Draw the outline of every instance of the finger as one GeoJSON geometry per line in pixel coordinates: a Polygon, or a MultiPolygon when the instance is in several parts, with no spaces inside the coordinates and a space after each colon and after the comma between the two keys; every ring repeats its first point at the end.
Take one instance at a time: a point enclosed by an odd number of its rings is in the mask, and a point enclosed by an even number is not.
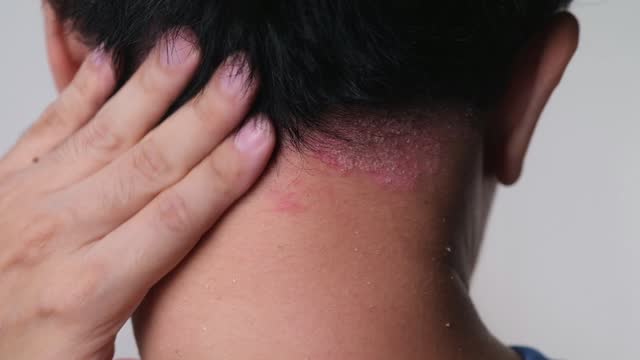
{"type": "Polygon", "coordinates": [[[97,49],[87,58],[72,81],[55,102],[50,105],[38,121],[29,129],[3,161],[5,165],[13,170],[17,170],[28,166],[62,142],[90,120],[104,104],[115,89],[115,76],[109,55],[101,49],[97,49]]]}
{"type": "Polygon", "coordinates": [[[203,234],[213,226],[227,209],[249,189],[263,171],[274,148],[275,138],[272,126],[268,120],[258,118],[247,123],[238,134],[228,139],[180,182],[157,197],[135,216],[102,240],[93,244],[92,254],[110,265],[113,270],[111,277],[113,292],[130,296],[144,296],[147,290],[174,268],[192,249],[203,234]]]}
{"type": "Polygon", "coordinates": [[[51,154],[49,167],[63,177],[58,180],[62,183],[68,183],[89,175],[131,148],[152,128],[159,122],[189,82],[199,63],[200,55],[193,32],[183,29],[175,33],[167,34],[159,43],[139,69],[122,89],[112,97],[91,122],[71,137],[51,154]]]}
{"type": "Polygon", "coordinates": [[[255,82],[249,82],[249,73],[245,66],[245,60],[233,57],[218,70],[201,97],[190,102],[123,156],[69,190],[68,198],[92,198],[96,201],[86,202],[74,208],[79,218],[77,222],[87,227],[86,232],[78,232],[90,240],[102,237],[136,213],[145,206],[158,194],[181,179],[218,146],[246,117],[256,90],[255,82]]]}

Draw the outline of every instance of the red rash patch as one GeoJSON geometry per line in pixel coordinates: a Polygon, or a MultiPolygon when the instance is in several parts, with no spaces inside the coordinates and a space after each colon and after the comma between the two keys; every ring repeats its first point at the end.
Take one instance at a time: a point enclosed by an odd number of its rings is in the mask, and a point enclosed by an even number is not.
{"type": "Polygon", "coordinates": [[[297,215],[306,211],[308,207],[304,203],[304,192],[302,189],[302,178],[296,178],[296,179],[285,184],[279,183],[273,184],[269,191],[275,202],[271,210],[277,212],[292,215],[297,215]]]}
{"type": "Polygon", "coordinates": [[[435,127],[425,126],[416,126],[409,122],[389,120],[382,124],[377,124],[374,128],[364,120],[359,123],[355,123],[352,128],[341,130],[339,135],[346,140],[332,138],[328,136],[324,138],[315,138],[312,155],[333,169],[344,175],[358,173],[367,175],[378,184],[409,190],[415,187],[420,176],[425,175],[432,175],[438,172],[440,167],[441,140],[436,133],[435,127]]]}
{"type": "Polygon", "coordinates": [[[304,206],[301,202],[297,200],[298,194],[294,192],[284,192],[277,195],[278,197],[274,210],[278,212],[291,214],[294,215],[302,213],[306,210],[306,206],[304,206]]]}

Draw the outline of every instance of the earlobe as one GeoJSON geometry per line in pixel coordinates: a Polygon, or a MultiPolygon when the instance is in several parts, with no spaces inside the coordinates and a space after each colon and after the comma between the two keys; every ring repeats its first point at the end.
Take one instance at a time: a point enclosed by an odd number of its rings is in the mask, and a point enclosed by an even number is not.
{"type": "Polygon", "coordinates": [[[520,177],[529,145],[541,115],[547,103],[560,81],[577,48],[579,35],[579,26],[575,17],[567,12],[557,15],[546,28],[519,56],[513,68],[510,80],[490,127],[491,134],[490,145],[490,164],[499,181],[506,185],[514,184],[520,177]]]}
{"type": "Polygon", "coordinates": [[[80,67],[84,59],[89,54],[89,49],[78,41],[74,39],[72,35],[66,32],[64,25],[58,18],[51,6],[45,1],[43,4],[43,9],[45,25],[45,31],[48,60],[56,88],[60,91],[67,87],[80,67]]]}

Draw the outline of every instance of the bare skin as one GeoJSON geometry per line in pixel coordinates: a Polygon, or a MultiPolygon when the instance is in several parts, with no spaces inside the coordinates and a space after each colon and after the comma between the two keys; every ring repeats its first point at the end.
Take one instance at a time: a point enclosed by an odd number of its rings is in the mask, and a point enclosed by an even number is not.
{"type": "MultiPolygon", "coordinates": [[[[278,161],[248,196],[235,206],[183,264],[149,294],[135,318],[136,333],[143,359],[255,359],[410,360],[439,359],[516,360],[519,356],[492,336],[478,317],[467,291],[497,183],[513,184],[520,175],[528,145],[540,115],[578,44],[576,19],[566,14],[559,16],[522,54],[515,67],[508,92],[486,128],[466,127],[454,112],[449,114],[452,126],[430,127],[403,140],[419,146],[372,145],[363,147],[365,154],[351,149],[301,153],[289,149],[278,155],[278,161]],[[425,163],[417,176],[411,158],[425,163]],[[386,175],[385,164],[399,165],[386,175]],[[388,154],[389,149],[417,153],[388,154]]],[[[360,134],[376,129],[357,128],[358,138],[371,138],[360,134]]]]}
{"type": "MultiPolygon", "coordinates": [[[[259,184],[215,229],[180,268],[154,289],[136,315],[136,330],[143,358],[156,359],[360,359],[467,359],[516,360],[517,356],[493,338],[480,321],[468,297],[468,276],[454,264],[463,262],[464,250],[458,247],[467,239],[458,231],[460,224],[454,214],[462,208],[449,205],[456,191],[477,171],[443,165],[437,178],[423,177],[409,190],[378,183],[375,178],[357,171],[344,174],[315,159],[290,152],[259,184]],[[451,216],[441,216],[448,206],[451,216]]],[[[461,159],[471,157],[469,143],[461,141],[446,145],[447,164],[459,164],[461,159]]]]}
{"type": "Polygon", "coordinates": [[[201,98],[186,105],[160,126],[155,127],[190,78],[199,63],[199,51],[187,42],[164,40],[152,53],[133,78],[111,98],[115,85],[115,77],[109,56],[97,50],[88,56],[71,78],[58,77],[58,84],[63,92],[19,142],[0,162],[0,352],[2,359],[109,359],[113,357],[115,336],[152,286],[180,262],[231,204],[246,192],[267,164],[275,142],[270,122],[261,118],[250,119],[236,135],[232,132],[244,122],[256,88],[244,89],[242,76],[229,76],[238,72],[236,62],[228,62],[217,72],[201,98]]]}

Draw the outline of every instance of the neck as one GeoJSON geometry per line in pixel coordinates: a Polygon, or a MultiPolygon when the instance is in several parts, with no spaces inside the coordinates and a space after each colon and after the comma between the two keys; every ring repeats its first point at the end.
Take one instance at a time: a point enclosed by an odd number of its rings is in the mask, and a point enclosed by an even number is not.
{"type": "Polygon", "coordinates": [[[448,150],[438,154],[440,162],[437,171],[424,173],[411,181],[379,181],[381,177],[359,169],[336,169],[336,163],[323,157],[286,152],[254,190],[205,238],[197,251],[172,275],[152,292],[137,317],[136,328],[143,356],[156,359],[178,352],[191,359],[214,357],[252,359],[265,358],[265,354],[281,354],[280,359],[493,359],[515,359],[515,355],[493,339],[481,323],[469,298],[467,286],[477,241],[476,218],[461,205],[474,200],[474,192],[460,189],[468,187],[469,163],[458,161],[470,152],[461,147],[459,151],[448,150]]]}

